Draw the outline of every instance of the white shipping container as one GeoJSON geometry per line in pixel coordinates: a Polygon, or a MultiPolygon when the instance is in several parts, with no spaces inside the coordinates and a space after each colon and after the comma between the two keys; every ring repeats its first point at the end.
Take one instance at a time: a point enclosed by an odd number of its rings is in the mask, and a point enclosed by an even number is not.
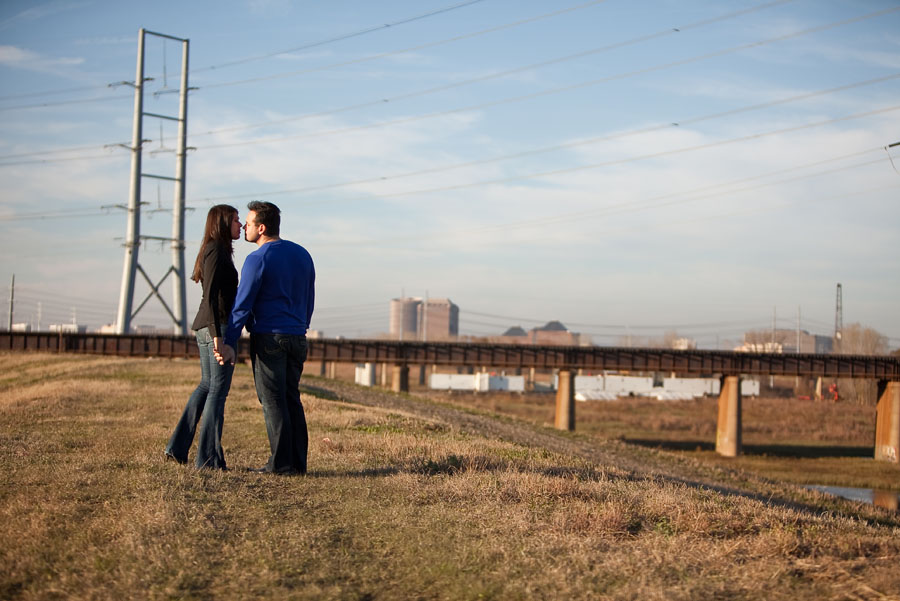
{"type": "Polygon", "coordinates": [[[355,368],[355,383],[359,385],[371,387],[375,386],[375,363],[366,363],[364,364],[357,364],[355,368]]]}
{"type": "Polygon", "coordinates": [[[695,397],[718,394],[718,379],[712,378],[663,378],[663,385],[664,392],[669,393],[689,394],[695,397]]]}
{"type": "Polygon", "coordinates": [[[456,390],[471,391],[475,390],[475,378],[469,374],[442,374],[434,373],[430,375],[429,385],[432,390],[456,390]]]}

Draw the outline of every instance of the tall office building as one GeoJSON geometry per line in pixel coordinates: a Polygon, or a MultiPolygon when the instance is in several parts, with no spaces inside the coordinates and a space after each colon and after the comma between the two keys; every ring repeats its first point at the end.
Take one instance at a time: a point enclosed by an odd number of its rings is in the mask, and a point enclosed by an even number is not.
{"type": "Polygon", "coordinates": [[[459,307],[447,299],[427,299],[418,306],[419,340],[430,341],[454,340],[458,337],[459,329],[459,307]]]}
{"type": "Polygon", "coordinates": [[[410,298],[395,298],[390,301],[390,337],[394,340],[416,340],[418,336],[418,309],[422,302],[421,298],[410,298]]]}
{"type": "Polygon", "coordinates": [[[459,307],[447,299],[424,299],[416,297],[394,298],[390,302],[390,339],[398,340],[443,341],[457,339],[459,330],[459,307]]]}

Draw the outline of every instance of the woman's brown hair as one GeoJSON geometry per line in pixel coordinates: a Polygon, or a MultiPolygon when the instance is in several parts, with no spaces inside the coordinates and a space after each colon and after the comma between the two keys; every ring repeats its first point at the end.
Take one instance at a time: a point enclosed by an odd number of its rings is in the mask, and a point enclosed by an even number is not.
{"type": "Polygon", "coordinates": [[[231,233],[231,225],[233,217],[239,213],[235,207],[228,205],[216,205],[211,207],[208,213],[203,237],[195,263],[191,278],[194,282],[199,282],[203,279],[202,267],[204,251],[207,245],[212,242],[228,249],[229,253],[233,255],[233,239],[231,233]]]}

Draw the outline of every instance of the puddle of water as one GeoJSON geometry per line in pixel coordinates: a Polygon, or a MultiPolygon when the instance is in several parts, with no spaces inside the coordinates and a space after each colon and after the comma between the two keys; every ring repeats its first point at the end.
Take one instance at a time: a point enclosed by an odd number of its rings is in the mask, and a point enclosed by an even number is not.
{"type": "Polygon", "coordinates": [[[849,500],[867,503],[895,511],[900,510],[900,492],[860,488],[812,485],[806,488],[841,497],[849,500]]]}

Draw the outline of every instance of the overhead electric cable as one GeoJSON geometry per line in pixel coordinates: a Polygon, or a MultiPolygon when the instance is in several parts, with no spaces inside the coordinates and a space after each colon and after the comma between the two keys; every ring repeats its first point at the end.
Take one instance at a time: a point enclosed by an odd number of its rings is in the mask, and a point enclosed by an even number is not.
{"type": "Polygon", "coordinates": [[[392,22],[370,27],[357,31],[287,49],[256,56],[244,58],[196,69],[192,72],[197,73],[246,63],[304,50],[352,38],[424,19],[485,1],[486,0],[470,0],[392,22]]]}
{"type": "MultiPolygon", "coordinates": [[[[375,194],[343,200],[366,200],[374,198],[394,198],[413,195],[418,195],[477,187],[546,177],[622,164],[724,146],[775,135],[794,132],[830,124],[886,113],[900,109],[900,104],[882,108],[784,128],[691,146],[587,164],[545,171],[444,186],[382,194],[375,194]]],[[[236,198],[233,196],[228,196],[219,198],[236,198]]]]}
{"type": "Polygon", "coordinates": [[[106,96],[102,97],[97,97],[54,102],[47,102],[35,104],[0,107],[0,112],[5,112],[10,111],[63,106],[68,105],[81,104],[97,102],[106,102],[116,100],[122,100],[122,97],[112,96],[106,96]]]}
{"type": "MultiPolygon", "coordinates": [[[[748,322],[748,320],[721,322],[709,322],[685,324],[664,324],[633,326],[627,326],[620,324],[597,324],[578,322],[571,322],[567,320],[563,320],[560,322],[567,326],[585,327],[589,327],[601,329],[617,329],[621,328],[640,329],[687,328],[692,327],[714,327],[739,326],[748,322]]],[[[464,314],[506,320],[507,322],[534,323],[546,324],[549,320],[545,318],[541,319],[509,316],[477,311],[466,309],[464,314]]]]}
{"type": "MultiPolygon", "coordinates": [[[[328,110],[258,123],[217,129],[195,134],[194,138],[204,136],[245,130],[338,114],[359,109],[426,95],[471,84],[490,80],[520,72],[604,52],[647,41],[663,36],[732,18],[794,0],[777,0],[777,1],[676,27],[668,28],[658,32],[552,59],[478,77],[386,98],[382,98],[328,110]]],[[[533,94],[496,101],[413,118],[428,118],[502,104],[615,80],[684,63],[680,61],[650,68],[617,75],[533,94]]],[[[683,62],[690,62],[713,56],[783,39],[780,37],[689,59],[683,62]]],[[[373,125],[378,127],[406,122],[405,120],[373,125]]],[[[325,135],[337,132],[325,132],[321,134],[305,134],[308,135],[325,135]]],[[[354,131],[356,127],[338,131],[354,131]]],[[[284,139],[294,139],[293,135],[284,139]]],[[[207,147],[222,147],[217,145],[207,147]]]]}
{"type": "MultiPolygon", "coordinates": [[[[320,66],[240,80],[227,82],[202,85],[198,86],[204,90],[216,88],[239,85],[299,75],[353,65],[417,51],[484,35],[538,21],[581,9],[607,1],[608,0],[594,0],[589,2],[509,23],[474,32],[397,50],[320,66]]],[[[780,2],[789,2],[795,0],[780,0],[780,2]]]]}
{"type": "MultiPolygon", "coordinates": [[[[800,31],[795,32],[667,63],[547,90],[471,105],[464,107],[376,123],[331,130],[227,143],[207,145],[203,148],[224,148],[253,145],[275,143],[311,137],[317,137],[390,126],[439,117],[543,97],[582,88],[684,65],[805,35],[872,18],[900,10],[900,6],[855,17],[800,31]]],[[[322,116],[348,110],[348,106],[344,108],[296,117],[296,120],[322,116]]],[[[374,102],[361,105],[353,105],[350,109],[374,103],[374,102]]],[[[213,132],[207,132],[196,136],[208,135],[213,132]]],[[[391,99],[376,101],[382,103],[391,99]]]]}
{"type": "MultiPolygon", "coordinates": [[[[324,45],[385,29],[413,22],[485,1],[486,0],[467,0],[467,1],[389,23],[382,24],[358,31],[315,42],[301,46],[253,57],[249,57],[193,70],[192,74],[250,62],[324,45]]],[[[103,101],[110,100],[105,97],[94,98],[6,107],[0,107],[1,111],[37,108],[103,101]]],[[[99,89],[99,87],[86,86],[79,88],[21,94],[0,97],[0,101],[4,100],[57,94],[85,90],[99,89]]]]}
{"type": "Polygon", "coordinates": [[[106,216],[112,216],[115,214],[105,209],[99,208],[90,209],[86,208],[81,209],[62,209],[53,211],[49,211],[25,213],[18,213],[6,215],[0,215],[0,222],[19,221],[24,219],[29,220],[42,219],[93,217],[106,216]]]}
{"type": "Polygon", "coordinates": [[[203,198],[203,200],[212,201],[262,196],[269,196],[310,192],[371,183],[379,183],[434,173],[487,164],[588,145],[689,125],[733,115],[790,103],[837,92],[900,78],[900,71],[886,76],[775,100],[737,108],[706,115],[610,134],[494,157],[435,167],[397,174],[328,184],[245,194],[203,198]]]}
{"type": "MultiPolygon", "coordinates": [[[[610,210],[606,207],[590,211],[582,211],[574,214],[550,216],[511,224],[502,224],[452,231],[420,233],[408,236],[399,236],[377,240],[359,240],[355,242],[341,242],[340,247],[359,245],[369,247],[384,242],[410,242],[424,240],[432,242],[441,237],[469,236],[494,231],[533,226],[540,226],[543,230],[547,224],[560,222],[573,219],[583,219],[588,216],[612,215],[661,207],[667,205],[705,199],[728,194],[733,194],[785,182],[774,182],[745,189],[728,190],[699,197],[690,197],[656,205],[643,206],[637,203],[621,203],[610,210]],[[636,204],[631,208],[630,204],[636,204]]],[[[900,188],[900,183],[860,190],[849,193],[816,198],[817,201],[838,199],[860,194],[900,188]]],[[[754,207],[749,210],[721,213],[702,218],[667,222],[668,224],[693,222],[756,212],[764,209],[760,207],[754,207]]],[[[828,175],[839,170],[810,175],[809,177],[828,175]]],[[[848,167],[847,169],[874,163],[874,161],[848,167]]],[[[329,247],[329,243],[320,246],[329,247]]]]}
{"type": "Polygon", "coordinates": [[[40,92],[34,92],[6,95],[0,96],[0,102],[8,100],[15,100],[35,97],[57,95],[75,92],[90,91],[96,91],[108,87],[105,85],[101,86],[85,86],[61,89],[53,90],[48,90],[40,92]]]}
{"type": "MultiPolygon", "coordinates": [[[[472,110],[533,97],[533,94],[521,97],[514,97],[509,99],[440,112],[393,121],[321,132],[315,132],[294,136],[282,137],[257,141],[253,140],[228,144],[210,145],[204,148],[214,148],[274,142],[302,137],[328,135],[377,127],[383,127],[415,120],[432,118],[460,112],[472,110]]],[[[243,126],[216,129],[192,135],[193,138],[260,127],[333,114],[379,104],[408,96],[425,94],[448,86],[443,86],[439,88],[411,93],[405,96],[399,96],[389,100],[382,99],[349,106],[313,114],[309,114],[277,120],[243,126]]],[[[711,19],[700,21],[625,41],[604,48],[609,49],[624,45],[629,45],[641,40],[648,39],[676,31],[698,27],[702,25],[780,4],[794,0],[779,0],[740,11],[730,13],[711,19]]],[[[774,102],[789,102],[797,99],[831,92],[871,83],[875,83],[900,76],[900,74],[893,74],[882,78],[878,78],[857,84],[853,84],[814,93],[807,96],[801,96],[774,102]]],[[[611,78],[624,78],[644,71],[638,71],[616,75],[611,78]]],[[[569,86],[539,93],[538,95],[567,90],[573,88],[569,86]]],[[[736,110],[735,112],[744,111],[771,104],[763,103],[763,104],[736,110]]],[[[504,72],[499,75],[507,74],[532,67],[532,65],[504,72]]],[[[606,81],[608,78],[600,80],[578,84],[575,87],[606,81]]],[[[601,51],[601,49],[593,49],[573,56],[578,56],[588,53],[593,53],[601,51]]],[[[468,82],[478,81],[491,77],[500,76],[496,75],[477,78],[468,82]]],[[[705,118],[712,118],[734,113],[725,112],[705,118]]],[[[13,157],[26,155],[8,155],[0,157],[0,160],[13,157]]],[[[457,82],[456,84],[449,84],[450,88],[463,84],[467,82],[457,82]]],[[[769,40],[753,43],[757,45],[770,42],[769,40]]],[[[64,152],[66,149],[46,151],[47,152],[64,152]]],[[[679,122],[683,124],[689,123],[693,120],[686,120],[679,122]]],[[[545,63],[557,62],[562,59],[554,59],[545,63]]],[[[668,124],[660,127],[668,127],[673,124],[668,124]]],[[[783,38],[772,38],[777,41],[783,38]]],[[[658,68],[666,68],[665,64],[658,68]]],[[[606,0],[596,0],[601,2],[606,0]]]]}
{"type": "MultiPolygon", "coordinates": [[[[4,155],[0,155],[0,160],[46,155],[53,154],[60,154],[72,152],[78,152],[88,150],[95,150],[112,146],[111,144],[93,145],[80,146],[72,147],[68,147],[29,152],[4,155]]],[[[125,146],[125,143],[120,144],[125,146]]]]}
{"type": "MultiPolygon", "coordinates": [[[[203,85],[204,89],[251,83],[264,80],[329,69],[356,63],[369,61],[426,48],[497,31],[575,10],[606,1],[607,0],[595,0],[591,2],[516,22],[477,32],[409,48],[311,69],[296,71],[265,77],[261,77],[238,81],[203,85]]],[[[98,90],[109,86],[88,86],[0,96],[0,102],[19,99],[55,95],[74,92],[98,90]]],[[[215,65],[192,71],[192,75],[207,70],[214,70],[230,63],[215,65]]],[[[297,49],[290,49],[273,53],[260,58],[266,58],[294,51],[297,49]]],[[[257,59],[251,58],[238,60],[234,64],[257,59]]],[[[374,31],[391,25],[383,25],[370,29],[374,31]]],[[[435,13],[446,12],[457,7],[452,7],[435,13]]],[[[321,45],[327,42],[318,42],[314,45],[321,45]]],[[[22,108],[30,108],[35,105],[30,105],[22,108]]],[[[346,38],[334,38],[335,41],[346,38]]],[[[358,32],[352,36],[362,34],[358,32]]]]}
{"type": "Polygon", "coordinates": [[[401,192],[374,195],[370,197],[385,198],[391,198],[475,187],[552,176],[580,171],[679,154],[744,142],[774,135],[794,132],[830,124],[886,113],[900,109],[900,104],[863,112],[770,131],[691,146],[622,158],[528,174],[439,187],[430,189],[423,189],[401,192]]]}
{"type": "Polygon", "coordinates": [[[70,157],[51,159],[34,159],[17,161],[5,162],[0,161],[0,168],[10,166],[30,164],[42,164],[64,162],[90,160],[102,160],[119,158],[123,157],[109,154],[97,155],[74,157],[70,157]]]}
{"type": "Polygon", "coordinates": [[[737,194],[753,190],[815,177],[827,176],[842,171],[879,163],[880,159],[872,160],[841,167],[741,188],[726,189],[733,185],[767,177],[776,174],[802,169],[873,152],[869,150],[811,163],[799,166],[716,184],[681,192],[666,193],[637,201],[628,201],[600,208],[546,216],[512,223],[498,224],[447,232],[440,234],[433,233],[389,239],[407,241],[434,238],[439,235],[447,236],[468,235],[532,227],[543,227],[568,221],[634,212],[714,198],[720,196],[737,194]],[[727,188],[719,191],[707,192],[718,188],[727,188]]]}

